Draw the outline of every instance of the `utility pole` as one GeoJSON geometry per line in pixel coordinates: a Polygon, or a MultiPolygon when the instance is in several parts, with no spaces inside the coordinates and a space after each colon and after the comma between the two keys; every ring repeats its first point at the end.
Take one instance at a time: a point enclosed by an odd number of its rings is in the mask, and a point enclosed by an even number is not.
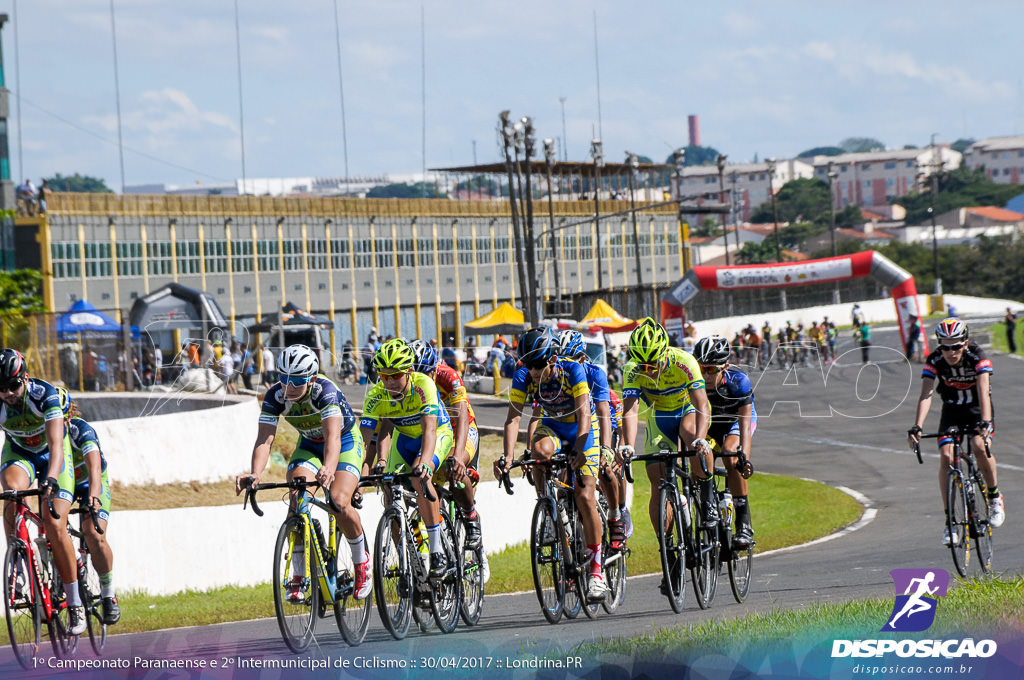
{"type": "Polygon", "coordinates": [[[934,275],[935,283],[935,295],[942,296],[942,286],[940,273],[937,240],[937,231],[935,202],[938,191],[938,175],[943,164],[939,159],[937,153],[937,148],[935,145],[935,138],[938,133],[932,133],[931,138],[932,160],[931,166],[931,178],[930,204],[929,211],[931,218],[933,242],[934,275]]]}
{"type": "Polygon", "coordinates": [[[567,161],[567,144],[566,127],[565,108],[566,96],[559,97],[561,106],[562,122],[563,133],[562,140],[562,145],[563,161],[567,161]]]}
{"type": "Polygon", "coordinates": [[[525,168],[525,187],[526,215],[525,224],[527,271],[530,284],[530,308],[529,317],[531,326],[537,326],[541,317],[541,313],[539,309],[539,291],[540,287],[537,275],[535,237],[533,219],[533,210],[531,172],[532,158],[535,148],[535,131],[532,117],[523,117],[521,121],[523,129],[525,168]]]}
{"type": "Polygon", "coordinates": [[[560,284],[559,260],[556,245],[556,236],[554,228],[553,195],[552,166],[556,159],[554,140],[549,138],[544,140],[544,148],[548,190],[550,244],[555,288],[555,295],[556,305],[559,310],[556,315],[560,316],[561,289],[560,284]]]}
{"type": "Polygon", "coordinates": [[[778,229],[778,218],[774,190],[774,177],[777,163],[775,158],[767,158],[766,160],[769,177],[769,192],[772,204],[773,218],[773,229],[776,248],[777,262],[782,263],[781,244],[778,229]]]}
{"type": "Polygon", "coordinates": [[[591,154],[593,158],[594,173],[595,225],[595,240],[598,289],[603,291],[603,267],[601,250],[600,221],[600,208],[599,204],[600,194],[600,168],[604,166],[603,151],[603,142],[599,139],[593,139],[591,145],[591,154]]]}
{"type": "MultiPolygon", "coordinates": [[[[718,155],[716,163],[718,169],[720,189],[720,203],[725,204],[724,179],[724,172],[726,165],[727,155],[718,155]]],[[[723,241],[725,249],[725,259],[726,267],[730,265],[728,245],[728,229],[727,220],[723,219],[723,241]]]]}
{"type": "Polygon", "coordinates": [[[637,184],[639,163],[637,153],[626,152],[627,163],[629,164],[629,179],[631,218],[634,243],[637,288],[640,293],[638,299],[643,296],[643,291],[642,270],[639,249],[638,229],[636,213],[635,198],[635,189],[637,184]]]}
{"type": "Polygon", "coordinates": [[[525,305],[528,298],[528,290],[526,274],[523,260],[522,235],[516,201],[516,195],[511,154],[511,148],[514,143],[514,136],[515,132],[512,124],[509,119],[510,111],[506,110],[499,114],[500,131],[502,138],[506,169],[509,185],[509,198],[513,227],[513,235],[515,251],[515,256],[520,287],[520,299],[525,305]]]}
{"type": "MultiPolygon", "coordinates": [[[[829,161],[827,167],[827,173],[829,193],[830,229],[832,258],[837,256],[836,232],[835,215],[835,202],[833,192],[833,185],[839,174],[834,169],[833,162],[829,161]]],[[[836,280],[833,284],[833,304],[840,304],[839,284],[836,280]]]]}

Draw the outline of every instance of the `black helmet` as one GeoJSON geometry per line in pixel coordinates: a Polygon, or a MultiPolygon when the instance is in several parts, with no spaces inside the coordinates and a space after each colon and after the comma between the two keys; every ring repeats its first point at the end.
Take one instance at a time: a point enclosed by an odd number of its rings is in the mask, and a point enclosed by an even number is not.
{"type": "Polygon", "coordinates": [[[6,348],[0,351],[0,384],[10,384],[23,378],[26,374],[26,362],[24,357],[19,351],[10,348],[6,348]]]}
{"type": "Polygon", "coordinates": [[[549,327],[534,327],[526,332],[519,339],[518,350],[522,363],[529,368],[541,368],[548,363],[551,357],[556,353],[558,346],[558,341],[549,327]]]}
{"type": "Polygon", "coordinates": [[[694,358],[697,360],[698,364],[710,366],[724,365],[727,364],[731,354],[731,349],[727,339],[719,336],[711,336],[700,339],[696,344],[693,353],[694,358]]]}

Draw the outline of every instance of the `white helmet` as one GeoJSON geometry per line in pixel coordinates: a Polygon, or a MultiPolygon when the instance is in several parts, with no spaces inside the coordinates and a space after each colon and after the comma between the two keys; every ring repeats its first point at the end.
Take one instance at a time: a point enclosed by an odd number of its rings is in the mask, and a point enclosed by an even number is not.
{"type": "Polygon", "coordinates": [[[287,347],[283,350],[277,362],[278,371],[281,375],[311,378],[319,373],[319,361],[314,351],[305,345],[298,344],[287,347]]]}

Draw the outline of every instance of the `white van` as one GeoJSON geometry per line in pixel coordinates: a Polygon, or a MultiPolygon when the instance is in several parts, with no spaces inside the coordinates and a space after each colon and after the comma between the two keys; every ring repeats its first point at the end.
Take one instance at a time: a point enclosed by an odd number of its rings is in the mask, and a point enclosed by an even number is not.
{"type": "Polygon", "coordinates": [[[570,329],[580,331],[586,345],[586,353],[592,363],[602,367],[607,367],[607,360],[605,338],[603,330],[597,326],[592,326],[569,319],[552,319],[541,321],[543,325],[551,326],[556,333],[570,329]]]}

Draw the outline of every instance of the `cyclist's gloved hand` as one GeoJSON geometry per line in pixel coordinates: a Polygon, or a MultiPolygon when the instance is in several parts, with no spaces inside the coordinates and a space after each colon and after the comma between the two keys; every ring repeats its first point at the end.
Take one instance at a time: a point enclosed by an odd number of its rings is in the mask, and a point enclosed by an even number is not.
{"type": "Polygon", "coordinates": [[[705,454],[710,453],[711,449],[710,445],[706,439],[698,438],[693,440],[691,446],[693,450],[698,451],[705,454]]]}
{"type": "Polygon", "coordinates": [[[620,445],[616,452],[616,462],[621,465],[627,462],[635,453],[635,448],[631,445],[620,445]]]}
{"type": "Polygon", "coordinates": [[[587,463],[587,459],[584,449],[577,450],[574,446],[573,455],[570,464],[573,469],[578,470],[582,468],[587,463]]]}
{"type": "Polygon", "coordinates": [[[741,450],[737,452],[741,455],[737,460],[739,473],[743,479],[748,479],[754,474],[754,468],[749,458],[741,450]]]}
{"type": "Polygon", "coordinates": [[[43,491],[44,495],[56,495],[60,489],[58,480],[53,477],[47,477],[39,482],[40,491],[43,491]]]}
{"type": "Polygon", "coordinates": [[[351,506],[356,510],[362,509],[362,504],[363,496],[362,492],[357,489],[352,495],[351,502],[351,506]]]}
{"type": "Polygon", "coordinates": [[[466,466],[453,454],[445,461],[449,468],[449,476],[452,481],[461,482],[466,482],[466,466]]]}
{"type": "Polygon", "coordinates": [[[89,500],[89,505],[95,512],[99,512],[102,507],[102,503],[100,498],[93,496],[89,500]]]}
{"type": "Polygon", "coordinates": [[[613,466],[616,462],[614,450],[610,447],[606,446],[601,446],[600,448],[602,464],[605,466],[613,466]]]}
{"type": "Polygon", "coordinates": [[[412,473],[422,479],[429,479],[432,473],[431,468],[424,464],[420,464],[413,468],[412,473]]]}
{"type": "Polygon", "coordinates": [[[237,476],[236,475],[235,486],[236,495],[240,495],[243,489],[258,485],[260,478],[259,474],[241,474],[237,476]]]}
{"type": "Polygon", "coordinates": [[[987,420],[980,420],[976,426],[978,431],[980,435],[984,437],[989,435],[992,430],[992,425],[991,421],[987,420]]]}
{"type": "Polygon", "coordinates": [[[910,447],[913,450],[915,446],[919,443],[922,432],[923,431],[921,427],[916,425],[908,430],[908,439],[910,447]]]}
{"type": "Polygon", "coordinates": [[[383,461],[376,463],[372,469],[372,473],[376,475],[380,475],[384,473],[385,469],[385,465],[383,461]]]}

